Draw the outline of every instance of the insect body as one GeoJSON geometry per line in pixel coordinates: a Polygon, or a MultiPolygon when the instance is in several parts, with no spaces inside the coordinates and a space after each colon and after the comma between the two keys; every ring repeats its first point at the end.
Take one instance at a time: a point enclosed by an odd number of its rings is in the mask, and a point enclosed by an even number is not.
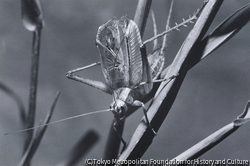
{"type": "MultiPolygon", "coordinates": [[[[152,74],[147,57],[147,54],[143,55],[145,48],[142,47],[142,43],[139,31],[135,22],[131,20],[127,19],[127,17],[123,17],[119,20],[110,20],[105,24],[100,27],[97,34],[96,42],[100,53],[101,59],[102,70],[108,86],[112,89],[113,93],[113,102],[111,105],[111,110],[115,115],[119,116],[120,114],[124,115],[124,113],[127,109],[127,104],[138,106],[143,106],[143,104],[137,100],[143,97],[151,91],[152,87],[152,74]]],[[[164,62],[163,60],[161,66],[164,62]]]]}
{"type": "Polygon", "coordinates": [[[140,33],[136,23],[124,16],[119,19],[113,19],[99,27],[96,39],[96,44],[100,54],[101,63],[97,63],[70,71],[67,73],[67,77],[69,78],[97,88],[107,93],[112,94],[113,98],[113,101],[110,106],[110,111],[114,112],[115,118],[118,122],[124,119],[127,109],[127,105],[138,106],[142,107],[144,112],[147,123],[150,127],[149,121],[146,115],[146,110],[144,104],[139,100],[151,91],[154,82],[158,82],[163,80],[156,80],[163,67],[165,58],[163,54],[160,53],[160,49],[156,50],[151,54],[147,56],[145,47],[142,43],[140,33]],[[91,80],[86,78],[81,78],[73,73],[95,66],[101,64],[106,83],[91,80]]]}

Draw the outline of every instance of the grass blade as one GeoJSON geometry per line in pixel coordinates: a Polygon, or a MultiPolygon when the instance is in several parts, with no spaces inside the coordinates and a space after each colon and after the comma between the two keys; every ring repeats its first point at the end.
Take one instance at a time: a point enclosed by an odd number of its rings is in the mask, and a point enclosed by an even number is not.
{"type": "MultiPolygon", "coordinates": [[[[207,36],[201,41],[199,48],[198,47],[196,51],[197,56],[192,59],[189,67],[190,69],[194,66],[199,62],[205,58],[211,53],[229,40],[236,34],[249,22],[250,16],[250,4],[248,4],[240,9],[230,16],[225,20],[207,36]]],[[[161,74],[161,78],[164,78],[169,69],[169,65],[161,74]]],[[[158,86],[156,83],[156,87],[158,86]]]]}
{"type": "Polygon", "coordinates": [[[149,13],[150,8],[152,3],[152,0],[139,0],[138,3],[136,10],[135,17],[134,15],[134,20],[138,27],[141,34],[141,37],[143,37],[144,32],[146,25],[147,20],[149,13]]]}
{"type": "Polygon", "coordinates": [[[25,119],[26,115],[25,108],[21,99],[14,91],[4,84],[0,82],[0,89],[2,89],[2,91],[9,95],[15,102],[17,105],[19,111],[21,122],[22,120],[23,126],[25,123],[25,119]]]}
{"type": "MultiPolygon", "coordinates": [[[[35,153],[39,146],[42,139],[47,128],[47,125],[44,126],[39,128],[38,128],[35,133],[28,147],[19,164],[19,166],[24,166],[29,165],[35,153]]],[[[50,123],[49,122],[54,111],[54,109],[58,100],[59,96],[60,93],[58,92],[54,101],[49,112],[48,113],[44,121],[44,124],[50,123]]]]}
{"type": "MultiPolygon", "coordinates": [[[[37,89],[38,77],[39,69],[39,65],[40,47],[41,33],[41,29],[39,29],[33,32],[32,58],[31,67],[30,88],[29,99],[29,104],[28,113],[26,119],[26,124],[25,128],[31,128],[34,126],[36,109],[36,105],[37,89]]],[[[33,132],[32,130],[27,132],[27,136],[24,145],[24,151],[26,151],[26,149],[28,146],[31,139],[32,139],[33,132]]]]}
{"type": "Polygon", "coordinates": [[[239,116],[232,122],[218,130],[206,138],[187,150],[176,157],[172,160],[189,160],[198,158],[200,156],[222,141],[234,132],[241,126],[249,121],[250,121],[250,100],[247,104],[245,109],[241,115],[239,116]]]}
{"type": "MultiPolygon", "coordinates": [[[[33,32],[32,56],[31,69],[30,87],[29,102],[29,106],[28,110],[27,117],[25,117],[26,122],[25,123],[25,128],[30,128],[34,126],[35,117],[37,86],[38,79],[39,59],[40,49],[41,29],[42,29],[44,25],[42,8],[41,5],[40,0],[21,0],[21,12],[23,24],[26,29],[33,32]]],[[[24,144],[24,152],[25,152],[29,145],[29,143],[32,139],[33,131],[29,131],[26,136],[24,144]]]]}
{"type": "Polygon", "coordinates": [[[190,68],[194,66],[196,64],[201,60],[208,56],[208,55],[230,39],[236,34],[249,22],[250,18],[250,4],[248,4],[237,11],[230,16],[225,20],[207,36],[201,41],[200,46],[197,50],[197,56],[193,59],[191,65],[190,63],[190,68]]]}
{"type": "Polygon", "coordinates": [[[71,152],[68,156],[69,156],[68,160],[62,163],[57,166],[75,166],[87,153],[94,145],[98,142],[99,138],[98,134],[95,131],[91,130],[90,130],[76,143],[71,152]]]}
{"type": "Polygon", "coordinates": [[[123,132],[125,121],[121,121],[121,123],[117,123],[116,120],[113,120],[112,125],[111,125],[107,141],[103,158],[105,160],[109,160],[116,159],[118,157],[120,146],[121,138],[119,137],[117,132],[122,133],[124,133],[123,132]],[[115,126],[116,130],[114,128],[115,126]]]}
{"type": "Polygon", "coordinates": [[[237,11],[229,17],[216,28],[215,29],[215,30],[204,39],[203,42],[207,41],[206,44],[206,46],[204,50],[204,54],[203,56],[208,54],[210,53],[222,44],[224,43],[237,33],[241,28],[245,26],[248,22],[250,18],[250,3],[239,10],[237,11]]]}

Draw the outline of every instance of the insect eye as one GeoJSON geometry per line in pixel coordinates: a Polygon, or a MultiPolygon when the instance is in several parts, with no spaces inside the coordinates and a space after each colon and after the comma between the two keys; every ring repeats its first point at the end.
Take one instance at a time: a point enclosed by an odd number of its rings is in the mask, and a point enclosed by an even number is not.
{"type": "Polygon", "coordinates": [[[130,103],[129,104],[133,103],[133,98],[130,96],[128,96],[126,100],[126,103],[130,103]]]}
{"type": "Polygon", "coordinates": [[[125,105],[121,106],[119,111],[120,117],[121,118],[125,117],[125,115],[127,111],[127,107],[128,106],[125,105]]]}

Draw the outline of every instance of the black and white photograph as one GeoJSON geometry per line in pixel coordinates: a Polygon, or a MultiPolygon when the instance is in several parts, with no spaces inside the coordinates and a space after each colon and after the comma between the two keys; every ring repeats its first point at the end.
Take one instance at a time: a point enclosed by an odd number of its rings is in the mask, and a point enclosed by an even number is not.
{"type": "Polygon", "coordinates": [[[181,165],[194,166],[199,165],[250,166],[250,23],[250,0],[77,0],[0,0],[0,166],[52,166],[143,165],[164,165],[171,166],[181,165]]]}

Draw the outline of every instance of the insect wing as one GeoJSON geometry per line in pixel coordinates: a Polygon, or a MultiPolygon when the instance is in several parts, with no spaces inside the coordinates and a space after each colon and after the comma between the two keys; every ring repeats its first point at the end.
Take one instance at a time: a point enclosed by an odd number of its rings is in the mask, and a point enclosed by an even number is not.
{"type": "Polygon", "coordinates": [[[97,46],[100,54],[101,60],[102,70],[105,78],[108,84],[112,89],[116,89],[120,87],[128,86],[129,82],[129,63],[128,56],[123,56],[127,54],[127,50],[123,49],[125,40],[124,42],[124,31],[122,26],[126,26],[121,24],[119,28],[119,20],[111,20],[99,27],[96,40],[97,46]]]}
{"type": "Polygon", "coordinates": [[[159,48],[155,50],[150,54],[149,54],[147,58],[148,58],[148,60],[152,77],[153,80],[157,79],[161,72],[164,66],[165,58],[164,54],[162,52],[161,54],[161,49],[159,48]]]}
{"type": "Polygon", "coordinates": [[[104,76],[107,82],[112,89],[116,89],[122,87],[133,87],[137,85],[141,82],[142,74],[142,61],[140,51],[140,47],[142,44],[139,31],[136,24],[131,20],[130,20],[125,17],[123,17],[119,20],[111,20],[106,23],[100,27],[97,34],[96,42],[100,53],[101,59],[102,68],[104,76]]]}
{"type": "Polygon", "coordinates": [[[143,47],[141,49],[142,57],[141,55],[142,59],[142,66],[143,64],[142,69],[143,69],[142,72],[142,78],[141,83],[143,83],[143,84],[139,86],[135,89],[136,93],[133,95],[135,95],[134,98],[139,99],[143,97],[151,91],[153,87],[152,78],[151,70],[149,64],[147,56],[146,49],[147,48],[143,47]]]}
{"type": "Polygon", "coordinates": [[[142,62],[142,57],[141,53],[140,48],[142,45],[142,43],[140,33],[138,28],[135,22],[131,20],[130,20],[127,28],[126,35],[125,34],[127,41],[127,47],[129,54],[129,58],[130,66],[129,64],[130,70],[129,69],[130,77],[130,82],[129,84],[132,88],[142,82],[142,75],[143,71],[142,62]]]}

